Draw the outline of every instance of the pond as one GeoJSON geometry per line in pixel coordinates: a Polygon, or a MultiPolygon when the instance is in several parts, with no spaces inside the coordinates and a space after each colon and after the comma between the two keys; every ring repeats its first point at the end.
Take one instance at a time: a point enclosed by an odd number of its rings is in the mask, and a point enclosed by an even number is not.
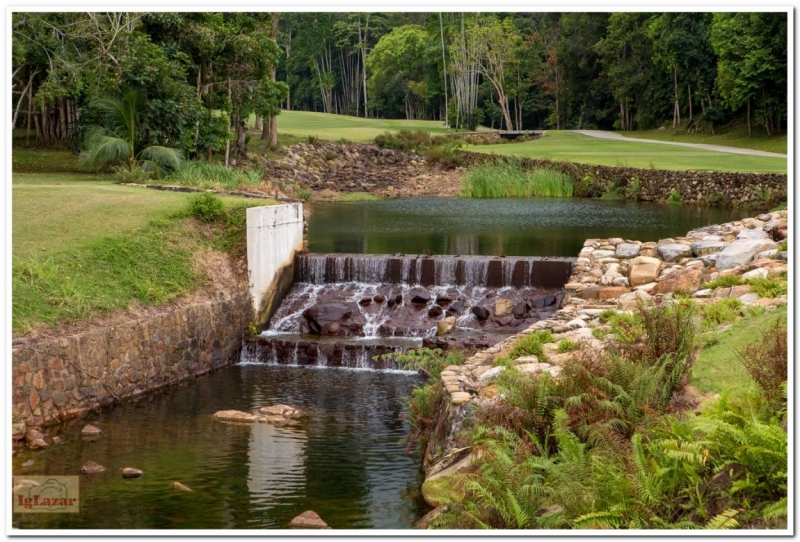
{"type": "Polygon", "coordinates": [[[103,474],[81,475],[81,512],[77,514],[14,514],[13,525],[18,528],[179,529],[253,529],[286,528],[293,517],[307,510],[315,510],[332,528],[409,528],[426,510],[418,490],[423,480],[418,454],[407,454],[403,440],[409,429],[401,417],[405,399],[422,379],[414,373],[290,367],[242,364],[230,367],[100,413],[93,419],[73,422],[51,429],[48,436],[59,435],[64,442],[37,453],[26,449],[13,458],[14,475],[76,474],[88,459],[107,467],[103,474]],[[300,429],[276,428],[269,424],[231,424],[212,420],[214,411],[232,409],[248,411],[280,402],[309,411],[309,421],[300,429]],[[86,421],[100,427],[104,433],[94,440],[79,435],[86,421]],[[144,470],[142,478],[126,480],[119,473],[124,466],[144,470]],[[177,492],[168,487],[176,480],[194,490],[190,493],[177,492]],[[26,469],[20,465],[31,458],[36,463],[26,469]]]}
{"type": "Polygon", "coordinates": [[[365,202],[312,204],[312,214],[309,224],[309,251],[319,253],[417,254],[429,251],[435,254],[464,255],[555,256],[576,257],[586,238],[618,237],[646,242],[684,234],[693,228],[736,220],[751,215],[751,210],[575,198],[501,199],[441,198],[408,198],[365,202]]]}

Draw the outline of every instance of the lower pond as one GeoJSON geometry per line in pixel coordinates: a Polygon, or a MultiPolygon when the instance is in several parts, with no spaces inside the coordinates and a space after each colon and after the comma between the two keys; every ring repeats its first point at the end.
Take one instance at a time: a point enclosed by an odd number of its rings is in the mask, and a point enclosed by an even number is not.
{"type": "Polygon", "coordinates": [[[684,234],[693,228],[736,220],[751,215],[752,210],[576,198],[500,199],[441,198],[415,198],[347,203],[317,203],[312,205],[312,214],[309,224],[309,251],[317,253],[422,253],[428,250],[435,254],[464,255],[550,256],[576,257],[586,238],[620,237],[646,242],[684,234]]]}
{"type": "Polygon", "coordinates": [[[26,449],[12,458],[14,475],[75,475],[89,459],[107,468],[104,473],[80,476],[81,510],[79,514],[13,514],[15,528],[64,529],[254,529],[287,528],[292,518],[307,510],[315,510],[332,528],[409,528],[426,510],[418,490],[423,480],[418,455],[406,453],[404,440],[409,428],[402,418],[405,400],[422,380],[416,373],[247,365],[227,367],[213,373],[105,411],[92,418],[49,429],[48,438],[58,435],[63,441],[37,453],[26,449]],[[216,421],[211,416],[218,410],[254,411],[259,407],[282,403],[308,411],[308,421],[298,429],[278,428],[266,423],[235,424],[216,421]],[[81,437],[80,432],[86,421],[104,430],[100,437],[81,437]],[[123,479],[119,471],[126,466],[141,469],[145,474],[139,479],[123,479]],[[175,480],[194,490],[190,493],[174,491],[169,486],[175,480]],[[35,465],[25,468],[21,464],[32,459],[35,465]]]}

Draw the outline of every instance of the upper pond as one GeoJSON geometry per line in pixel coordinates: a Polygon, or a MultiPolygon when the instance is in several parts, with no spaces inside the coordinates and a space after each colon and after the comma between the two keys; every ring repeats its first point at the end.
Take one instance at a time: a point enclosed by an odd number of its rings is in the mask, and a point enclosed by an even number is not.
{"type": "Polygon", "coordinates": [[[435,254],[466,255],[550,256],[577,256],[586,238],[618,237],[646,242],[684,234],[693,228],[736,220],[753,214],[749,210],[574,198],[505,199],[432,198],[411,198],[352,203],[317,203],[312,205],[312,214],[309,224],[309,251],[317,253],[421,253],[427,250],[435,254]]]}

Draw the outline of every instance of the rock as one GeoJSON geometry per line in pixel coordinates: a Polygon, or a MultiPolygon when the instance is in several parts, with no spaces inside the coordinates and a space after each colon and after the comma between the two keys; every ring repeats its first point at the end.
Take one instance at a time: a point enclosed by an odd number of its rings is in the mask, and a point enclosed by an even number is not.
{"type": "Polygon", "coordinates": [[[622,243],[617,246],[614,254],[616,258],[623,259],[630,259],[639,256],[640,248],[638,244],[630,243],[622,243]]]}
{"type": "Polygon", "coordinates": [[[513,313],[514,318],[519,319],[523,319],[528,309],[527,303],[523,302],[518,303],[514,306],[513,313]]]}
{"type": "Polygon", "coordinates": [[[480,321],[484,321],[488,319],[490,315],[489,311],[483,307],[477,306],[473,306],[472,311],[476,318],[480,321]]]}
{"type": "Polygon", "coordinates": [[[12,440],[17,441],[25,439],[26,430],[24,422],[20,422],[12,424],[12,440]]]}
{"type": "Polygon", "coordinates": [[[717,254],[716,264],[716,268],[721,271],[732,269],[736,267],[745,265],[751,261],[755,255],[763,251],[779,248],[775,242],[768,239],[745,239],[735,241],[730,244],[723,250],[717,254]]]}
{"type": "Polygon", "coordinates": [[[452,394],[451,395],[451,403],[454,405],[460,405],[469,402],[471,398],[470,394],[466,392],[457,392],[452,394]]]}
{"type": "Polygon", "coordinates": [[[703,289],[696,292],[695,291],[694,297],[701,298],[709,298],[713,294],[713,290],[711,289],[703,289]]]}
{"type": "Polygon", "coordinates": [[[457,321],[455,317],[450,316],[442,319],[437,324],[437,336],[443,336],[450,332],[456,325],[456,321],[457,321]]]}
{"type": "Polygon", "coordinates": [[[763,278],[768,278],[769,274],[768,270],[763,268],[758,268],[747,272],[741,275],[742,279],[763,278]]]}
{"type": "Polygon", "coordinates": [[[592,252],[592,256],[596,260],[603,258],[612,257],[616,254],[614,250],[595,250],[592,252]]]}
{"type": "Polygon", "coordinates": [[[41,432],[35,429],[28,429],[25,434],[25,439],[29,444],[37,440],[43,440],[44,436],[41,432]]]}
{"type": "Polygon", "coordinates": [[[754,304],[761,298],[758,294],[754,293],[748,293],[738,298],[743,304],[748,305],[754,304]]]}
{"type": "Polygon", "coordinates": [[[421,490],[424,499],[429,506],[434,507],[458,503],[462,501],[464,497],[463,487],[468,477],[464,471],[468,470],[473,459],[473,455],[469,454],[459,461],[427,477],[422,485],[421,490]]]}
{"type": "Polygon", "coordinates": [[[456,300],[447,310],[447,313],[452,314],[458,313],[462,310],[464,306],[464,302],[460,300],[456,300]]]}
{"type": "Polygon", "coordinates": [[[306,416],[306,413],[300,410],[290,406],[282,404],[279,404],[260,408],[259,411],[260,414],[270,416],[278,416],[286,420],[295,419],[300,419],[306,416]]]}
{"type": "Polygon", "coordinates": [[[692,247],[688,245],[680,243],[667,243],[658,245],[657,250],[661,258],[666,262],[674,262],[678,261],[682,258],[692,256],[692,247]]]}
{"type": "Polygon", "coordinates": [[[646,303],[651,300],[651,296],[644,290],[635,290],[619,297],[617,303],[617,309],[627,311],[636,309],[640,303],[646,303]]]}
{"type": "Polygon", "coordinates": [[[23,468],[28,468],[32,467],[35,463],[33,460],[29,460],[25,462],[22,465],[23,468]]]}
{"type": "Polygon", "coordinates": [[[746,229],[741,231],[737,235],[737,240],[770,240],[768,233],[762,230],[746,229]]]}
{"type": "Polygon", "coordinates": [[[525,355],[527,356],[522,356],[517,358],[514,360],[516,364],[524,364],[539,363],[539,359],[537,356],[533,355],[525,355]]]}
{"type": "Polygon", "coordinates": [[[656,281],[661,263],[659,259],[651,257],[639,256],[630,261],[628,278],[631,286],[637,286],[656,281]]]}
{"type": "Polygon", "coordinates": [[[81,432],[82,436],[96,436],[101,434],[102,430],[90,424],[86,424],[83,428],[81,432]]]}
{"type": "Polygon", "coordinates": [[[350,308],[344,304],[330,303],[322,303],[311,307],[303,312],[303,316],[308,323],[310,330],[314,333],[321,334],[323,325],[338,322],[343,319],[350,316],[351,312],[350,308]]]}
{"type": "Polygon", "coordinates": [[[378,294],[373,297],[373,301],[377,303],[383,303],[385,300],[385,296],[381,294],[378,294]]]}
{"type": "Polygon", "coordinates": [[[18,493],[20,490],[33,487],[37,487],[42,485],[36,481],[23,479],[18,481],[17,484],[13,486],[12,493],[18,493]]]}
{"type": "Polygon", "coordinates": [[[302,513],[291,520],[289,526],[293,528],[316,529],[330,529],[327,523],[322,520],[318,514],[310,510],[302,513]]]}
{"type": "Polygon", "coordinates": [[[396,305],[397,304],[402,304],[403,300],[403,298],[402,294],[397,294],[394,299],[396,305]]]}
{"type": "Polygon", "coordinates": [[[411,300],[411,303],[421,305],[425,305],[429,303],[431,299],[431,294],[426,291],[422,291],[424,292],[419,292],[414,295],[411,300]]]}
{"type": "Polygon", "coordinates": [[[183,492],[193,492],[191,491],[193,490],[179,482],[175,481],[170,484],[170,489],[183,492]]]}
{"type": "Polygon", "coordinates": [[[413,529],[427,529],[437,517],[449,509],[445,506],[439,506],[428,512],[413,525],[413,529]]]}
{"type": "Polygon", "coordinates": [[[479,381],[484,382],[490,382],[494,380],[499,374],[505,370],[505,366],[497,366],[491,368],[479,376],[479,381]]]}
{"type": "Polygon", "coordinates": [[[515,306],[514,302],[508,299],[502,298],[495,303],[494,308],[494,312],[496,316],[504,316],[512,314],[515,306]]]}
{"type": "Polygon", "coordinates": [[[443,295],[437,295],[437,297],[435,301],[436,304],[444,306],[449,304],[453,301],[450,297],[443,295]]]}
{"type": "Polygon", "coordinates": [[[80,472],[83,474],[98,474],[104,472],[106,468],[98,464],[93,461],[89,460],[82,466],[80,472]]]}
{"type": "Polygon", "coordinates": [[[221,411],[217,411],[214,415],[215,419],[223,421],[238,422],[250,423],[256,421],[256,416],[252,414],[240,411],[232,410],[225,410],[221,411]]]}
{"type": "Polygon", "coordinates": [[[670,293],[677,291],[689,292],[693,292],[699,289],[702,279],[702,268],[695,266],[678,270],[671,273],[665,278],[659,282],[651,292],[654,295],[670,293]]]}
{"type": "Polygon", "coordinates": [[[126,467],[122,469],[122,478],[137,478],[142,476],[144,472],[139,469],[126,467]]]}
{"type": "Polygon", "coordinates": [[[62,439],[58,436],[54,436],[52,440],[54,444],[60,444],[62,443],[62,439]]]}
{"type": "Polygon", "coordinates": [[[692,251],[695,257],[707,256],[719,252],[725,248],[727,244],[721,241],[707,240],[702,240],[691,245],[692,251]]]}
{"type": "Polygon", "coordinates": [[[428,316],[431,318],[436,318],[442,315],[444,311],[443,310],[441,306],[437,305],[433,305],[428,311],[428,316]]]}
{"type": "Polygon", "coordinates": [[[374,300],[370,297],[366,298],[362,298],[359,302],[358,301],[359,305],[364,306],[371,304],[373,301],[374,300]]]}
{"type": "Polygon", "coordinates": [[[35,450],[47,448],[49,446],[44,439],[34,439],[29,445],[30,449],[35,450]]]}

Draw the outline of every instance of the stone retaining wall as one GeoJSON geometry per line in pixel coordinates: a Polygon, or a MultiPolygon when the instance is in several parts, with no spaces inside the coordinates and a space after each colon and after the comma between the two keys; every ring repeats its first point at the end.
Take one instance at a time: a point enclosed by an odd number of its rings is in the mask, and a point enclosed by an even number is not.
{"type": "Polygon", "coordinates": [[[92,408],[137,396],[238,361],[245,327],[253,319],[249,292],[238,292],[230,296],[221,294],[219,299],[176,309],[166,313],[140,320],[102,328],[67,337],[15,341],[12,352],[12,413],[15,419],[24,417],[27,427],[46,425],[80,415],[92,408]]]}
{"type": "MultiPolygon", "coordinates": [[[[673,190],[680,193],[684,203],[736,207],[770,208],[787,199],[787,175],[775,173],[748,173],[701,171],[679,171],[603,166],[537,159],[521,158],[525,168],[554,168],[572,177],[575,184],[575,195],[581,197],[598,197],[608,191],[618,188],[625,199],[648,201],[666,201],[673,190]]],[[[507,160],[509,157],[473,152],[463,152],[466,166],[489,160],[507,160]]]]}

